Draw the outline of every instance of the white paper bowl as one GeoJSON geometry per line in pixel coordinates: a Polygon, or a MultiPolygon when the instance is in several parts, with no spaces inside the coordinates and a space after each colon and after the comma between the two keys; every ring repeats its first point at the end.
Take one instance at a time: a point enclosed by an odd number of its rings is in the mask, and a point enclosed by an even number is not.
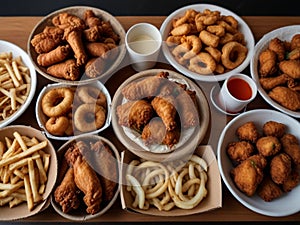
{"type": "MultiPolygon", "coordinates": [[[[58,156],[58,162],[61,168],[58,174],[57,182],[51,197],[51,204],[56,212],[63,217],[70,220],[75,221],[86,221],[100,216],[106,213],[113,205],[117,199],[119,195],[121,186],[120,183],[120,156],[119,152],[115,146],[107,139],[103,137],[95,135],[81,135],[71,139],[61,146],[57,152],[58,156]],[[78,209],[71,211],[68,213],[63,212],[60,205],[54,200],[54,196],[55,188],[60,184],[62,180],[64,175],[68,168],[64,167],[67,165],[63,165],[63,160],[64,154],[67,150],[71,143],[78,141],[95,142],[99,140],[107,144],[108,144],[113,154],[116,161],[117,171],[117,177],[115,181],[117,184],[114,194],[113,198],[106,205],[102,205],[103,208],[97,213],[93,215],[85,213],[86,207],[82,200],[81,204],[78,209]]],[[[81,194],[80,196],[85,196],[81,194]]]]}
{"type": "Polygon", "coordinates": [[[118,69],[118,67],[122,61],[125,56],[126,52],[125,43],[125,31],[123,27],[120,23],[114,16],[107,12],[101,9],[93,7],[85,6],[70,6],[72,7],[63,8],[53,12],[47,15],[36,24],[29,36],[27,44],[27,51],[37,72],[51,81],[64,83],[77,85],[81,83],[87,83],[91,81],[100,79],[101,78],[105,78],[109,76],[118,69]],[[31,41],[35,35],[43,31],[46,25],[52,25],[52,18],[61,13],[69,13],[83,18],[85,10],[92,10],[95,14],[97,16],[101,18],[105,21],[109,21],[111,24],[114,30],[120,37],[120,41],[118,47],[119,52],[117,57],[114,61],[114,63],[107,68],[102,74],[94,78],[84,78],[74,81],[67,80],[62,78],[57,78],[51,75],[46,72],[46,68],[38,65],[37,60],[37,54],[31,44],[31,41]]]}
{"type": "Polygon", "coordinates": [[[255,46],[254,53],[254,55],[250,62],[250,69],[252,78],[256,81],[257,87],[260,94],[268,104],[280,111],[297,118],[300,118],[300,112],[298,111],[293,111],[286,108],[282,106],[270,98],[267,93],[262,87],[259,81],[258,62],[260,53],[267,48],[269,43],[272,39],[277,37],[278,38],[283,41],[291,41],[292,38],[295,34],[300,33],[300,25],[293,25],[291,26],[281,27],[266,34],[259,40],[255,46]]]}
{"type": "Polygon", "coordinates": [[[0,221],[7,221],[21,219],[35,215],[45,209],[49,206],[49,198],[51,194],[57,178],[57,172],[58,168],[56,151],[52,144],[40,130],[34,128],[29,126],[19,125],[11,125],[0,129],[0,141],[5,142],[5,137],[9,137],[12,141],[14,137],[13,133],[17,131],[20,135],[24,135],[30,137],[36,137],[40,142],[47,140],[48,144],[43,150],[43,151],[51,155],[50,161],[49,168],[47,175],[48,179],[46,186],[45,193],[42,195],[43,201],[39,204],[31,211],[28,210],[27,203],[23,203],[13,208],[9,208],[8,205],[0,207],[0,221]]]}
{"type": "Polygon", "coordinates": [[[21,116],[28,107],[30,104],[34,96],[36,89],[37,81],[36,72],[34,66],[31,61],[27,53],[22,49],[18,46],[12,43],[2,40],[0,40],[0,51],[1,53],[6,52],[11,52],[13,56],[13,58],[19,57],[19,55],[22,59],[24,64],[29,68],[31,81],[30,86],[30,91],[28,96],[26,100],[22,106],[14,113],[9,117],[4,120],[0,121],[0,128],[4,127],[11,123],[21,116]]]}
{"type": "Polygon", "coordinates": [[[251,210],[260,214],[275,217],[287,216],[296,213],[300,211],[300,185],[294,188],[291,192],[283,194],[282,196],[270,202],[266,202],[256,194],[249,198],[236,187],[230,175],[230,172],[233,167],[232,163],[226,152],[226,147],[230,142],[239,140],[236,137],[236,131],[238,127],[247,122],[253,121],[260,133],[262,133],[262,127],[265,122],[272,120],[285,124],[287,128],[286,133],[290,133],[296,136],[299,141],[300,139],[300,125],[298,121],[291,117],[283,113],[273,110],[257,109],[259,110],[253,110],[243,113],[236,117],[228,123],[222,132],[219,139],[217,153],[218,163],[222,179],[229,190],[236,199],[243,205],[251,210]]]}
{"type": "Polygon", "coordinates": [[[178,9],[169,15],[164,21],[161,26],[160,31],[162,35],[163,44],[162,49],[164,55],[169,63],[179,71],[185,75],[196,80],[208,82],[213,82],[225,80],[225,79],[234,74],[242,72],[248,65],[253,54],[254,50],[255,41],[252,32],[249,27],[243,19],[233,12],[224,8],[215,5],[207,4],[192,4],[194,5],[189,5],[178,9]],[[234,69],[230,71],[223,74],[215,75],[202,75],[191,71],[187,68],[179,64],[174,57],[170,51],[166,43],[165,42],[168,36],[172,26],[172,20],[179,17],[183,16],[188,9],[193,9],[197,11],[202,11],[206,9],[209,9],[213,11],[220,11],[222,15],[231,15],[238,21],[239,25],[239,29],[244,35],[246,42],[246,46],[248,50],[247,56],[241,65],[234,69]]]}
{"type": "MultiPolygon", "coordinates": [[[[60,83],[49,84],[42,89],[37,99],[37,103],[35,109],[36,115],[36,119],[39,126],[43,131],[46,135],[48,137],[52,139],[59,140],[68,140],[72,138],[77,135],[86,134],[97,134],[108,128],[111,122],[111,98],[110,94],[104,85],[99,81],[95,81],[95,82],[89,84],[71,85],[60,83]],[[42,105],[42,99],[45,94],[51,90],[56,88],[63,87],[70,87],[75,88],[83,85],[87,85],[98,88],[100,90],[105,94],[107,103],[106,111],[106,120],[103,126],[99,128],[99,129],[84,133],[77,131],[71,136],[60,136],[54,135],[48,132],[45,126],[48,117],[43,113],[41,103],[42,105]]],[[[72,110],[72,115],[74,114],[75,110],[72,110]]],[[[75,89],[75,93],[76,95],[76,91],[75,89]]],[[[73,123],[73,127],[74,129],[74,125],[73,123]]]]}

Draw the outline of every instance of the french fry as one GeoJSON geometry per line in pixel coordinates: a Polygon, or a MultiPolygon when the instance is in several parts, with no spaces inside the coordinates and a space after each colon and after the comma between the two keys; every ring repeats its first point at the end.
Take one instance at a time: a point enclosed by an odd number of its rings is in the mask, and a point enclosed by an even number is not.
{"type": "Polygon", "coordinates": [[[29,179],[28,175],[27,174],[24,178],[24,183],[26,195],[27,206],[29,211],[31,211],[33,209],[34,205],[33,196],[32,197],[32,192],[29,179]]]}
{"type": "Polygon", "coordinates": [[[13,135],[18,142],[23,151],[26,151],[28,149],[26,145],[26,144],[21,136],[18,132],[14,132],[13,135]]]}
{"type": "Polygon", "coordinates": [[[34,161],[32,159],[28,159],[28,164],[29,176],[31,189],[32,191],[33,199],[35,203],[41,201],[42,199],[38,192],[37,182],[34,166],[34,161]]]}

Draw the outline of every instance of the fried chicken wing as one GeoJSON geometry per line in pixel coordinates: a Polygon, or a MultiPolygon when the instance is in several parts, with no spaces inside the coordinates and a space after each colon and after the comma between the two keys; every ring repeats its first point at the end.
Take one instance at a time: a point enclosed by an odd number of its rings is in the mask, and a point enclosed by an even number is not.
{"type": "Polygon", "coordinates": [[[275,199],[280,197],[283,193],[279,185],[278,185],[272,181],[269,176],[268,176],[264,178],[262,182],[259,186],[257,192],[257,193],[264,201],[269,202],[275,199]]]}
{"type": "Polygon", "coordinates": [[[277,57],[278,60],[281,61],[285,58],[285,53],[286,51],[285,46],[283,41],[276,37],[277,38],[273,38],[269,43],[269,44],[268,48],[276,53],[277,57]]]}
{"type": "Polygon", "coordinates": [[[166,72],[161,72],[154,76],[148,77],[138,81],[133,82],[127,85],[122,89],[122,93],[125,98],[132,101],[151,97],[156,96],[159,90],[159,89],[164,83],[167,79],[168,73],[166,72]]]}
{"type": "Polygon", "coordinates": [[[167,145],[171,148],[176,144],[179,142],[180,136],[180,132],[178,128],[176,128],[170,131],[167,131],[165,126],[161,118],[157,117],[151,120],[144,128],[141,136],[146,146],[157,144],[167,145]]]}
{"type": "Polygon", "coordinates": [[[99,179],[96,173],[90,166],[83,156],[82,156],[81,152],[87,152],[87,146],[83,141],[77,142],[66,151],[65,156],[67,161],[74,169],[74,178],[76,186],[82,191],[85,195],[83,199],[87,207],[86,212],[90,214],[98,213],[101,207],[102,197],[102,187],[99,179]]]}
{"type": "Polygon", "coordinates": [[[67,213],[73,209],[77,209],[79,207],[80,203],[78,196],[80,191],[79,190],[76,185],[74,179],[74,169],[70,167],[67,171],[60,185],[55,189],[54,196],[56,202],[59,203],[62,208],[63,213],[67,213]]]}
{"type": "Polygon", "coordinates": [[[239,189],[241,191],[247,195],[248,196],[253,196],[255,193],[259,185],[263,179],[264,173],[263,175],[263,170],[267,163],[265,158],[263,156],[259,155],[254,155],[243,161],[237,166],[232,169],[231,172],[234,182],[239,189]]]}
{"type": "Polygon", "coordinates": [[[292,163],[291,159],[289,155],[285,153],[280,153],[272,158],[270,164],[270,174],[273,181],[277,184],[283,184],[286,180],[287,178],[290,174],[292,170],[292,163]]]}
{"type": "Polygon", "coordinates": [[[295,165],[299,167],[300,165],[300,147],[298,139],[293,135],[291,134],[286,134],[281,138],[281,142],[283,147],[283,151],[289,155],[292,159],[295,165]]]}
{"type": "Polygon", "coordinates": [[[254,143],[258,140],[259,136],[260,136],[258,131],[254,123],[255,122],[250,121],[245,123],[244,124],[237,128],[236,133],[239,139],[242,140],[249,141],[253,143],[254,143]]]}
{"type": "Polygon", "coordinates": [[[281,149],[281,144],[278,138],[273,136],[265,136],[260,138],[259,138],[256,143],[256,147],[259,153],[264,156],[266,157],[273,156],[278,153],[281,149]]]}
{"type": "Polygon", "coordinates": [[[229,157],[234,163],[239,163],[245,160],[254,154],[254,147],[250,142],[244,141],[236,141],[238,142],[233,142],[229,143],[226,150],[229,157]]]}
{"type": "Polygon", "coordinates": [[[291,44],[291,48],[292,50],[298,48],[300,48],[300,34],[296,34],[292,37],[291,44]]]}
{"type": "Polygon", "coordinates": [[[290,191],[297,186],[300,182],[300,176],[297,170],[295,169],[294,169],[284,182],[282,185],[282,188],[284,192],[288,192],[290,191]]]}
{"type": "Polygon", "coordinates": [[[64,12],[66,13],[60,13],[52,18],[52,23],[57,27],[62,28],[60,29],[65,29],[69,27],[84,29],[85,28],[85,24],[83,20],[77,16],[71,14],[64,12]]]}
{"type": "Polygon", "coordinates": [[[295,91],[292,90],[287,87],[282,86],[278,86],[278,87],[273,88],[268,94],[273,100],[277,102],[284,107],[285,107],[290,110],[295,111],[299,110],[300,108],[300,94],[295,91]]]}
{"type": "Polygon", "coordinates": [[[284,60],[279,63],[279,67],[282,72],[286,74],[295,79],[299,79],[300,77],[300,60],[294,60],[290,59],[292,60],[284,60]]]}
{"type": "Polygon", "coordinates": [[[162,120],[165,125],[167,131],[169,131],[173,130],[177,126],[176,119],[176,112],[177,114],[175,103],[176,105],[174,97],[171,95],[169,96],[156,96],[151,102],[151,104],[153,108],[157,114],[162,120]]]}
{"type": "Polygon", "coordinates": [[[281,74],[281,75],[273,77],[261,77],[259,80],[260,83],[263,88],[263,89],[267,90],[267,91],[272,89],[278,86],[280,86],[284,85],[291,79],[288,75],[284,74],[281,74]]]}
{"type": "Polygon", "coordinates": [[[154,112],[153,108],[150,103],[144,100],[138,100],[134,101],[130,101],[118,106],[117,109],[117,113],[119,120],[118,120],[120,125],[132,128],[136,130],[141,131],[143,128],[149,121],[151,119],[154,112]]]}
{"type": "Polygon", "coordinates": [[[281,138],[285,133],[286,129],[286,125],[282,123],[270,120],[265,123],[264,122],[263,129],[263,134],[266,136],[273,136],[279,138],[281,138]]]}
{"type": "Polygon", "coordinates": [[[259,56],[259,72],[262,77],[266,77],[266,76],[274,74],[277,71],[276,62],[277,59],[276,54],[275,52],[269,49],[265,49],[267,50],[262,51],[260,55],[259,56]]]}

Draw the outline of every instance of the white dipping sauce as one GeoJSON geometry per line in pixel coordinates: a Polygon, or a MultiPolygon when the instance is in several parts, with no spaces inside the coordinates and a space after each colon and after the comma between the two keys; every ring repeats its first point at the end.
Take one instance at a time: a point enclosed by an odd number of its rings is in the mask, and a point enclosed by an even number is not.
{"type": "Polygon", "coordinates": [[[153,38],[148,35],[142,34],[133,38],[129,44],[130,48],[134,51],[140,54],[148,54],[153,52],[158,48],[159,44],[156,40],[152,39],[153,38]]]}

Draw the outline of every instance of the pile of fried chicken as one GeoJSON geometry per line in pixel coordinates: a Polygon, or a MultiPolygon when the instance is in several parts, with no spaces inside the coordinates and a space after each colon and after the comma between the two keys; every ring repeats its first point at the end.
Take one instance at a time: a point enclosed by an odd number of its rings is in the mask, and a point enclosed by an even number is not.
{"type": "Polygon", "coordinates": [[[179,142],[181,130],[199,125],[199,116],[196,99],[196,92],[188,89],[186,85],[174,82],[168,79],[169,73],[164,71],[162,71],[155,75],[131,82],[122,89],[122,94],[127,101],[117,107],[118,123],[123,126],[128,127],[140,133],[143,140],[146,146],[157,144],[166,145],[171,148],[179,142]]]}
{"type": "Polygon", "coordinates": [[[267,48],[260,53],[259,58],[259,63],[258,67],[259,75],[259,80],[262,87],[274,101],[286,108],[293,111],[299,111],[300,109],[300,49],[300,34],[295,34],[290,41],[284,41],[276,37],[270,40],[267,48]]]}
{"type": "Polygon", "coordinates": [[[299,184],[300,180],[299,170],[300,168],[300,145],[296,136],[287,132],[287,128],[285,124],[270,120],[263,124],[262,131],[262,135],[258,130],[258,128],[253,121],[246,122],[237,128],[236,133],[238,141],[229,142],[226,151],[234,166],[230,172],[233,180],[238,189],[248,196],[253,196],[256,192],[264,201],[269,202],[289,192],[299,184]]]}
{"type": "Polygon", "coordinates": [[[56,188],[54,194],[54,199],[61,206],[63,213],[68,213],[78,208],[82,205],[82,194],[83,196],[83,201],[86,207],[86,213],[94,215],[108,204],[115,194],[117,188],[118,170],[117,161],[107,143],[100,140],[98,141],[87,143],[83,141],[75,141],[70,144],[64,155],[63,162],[62,164],[66,163],[67,167],[67,172],[65,173],[61,182],[56,188]]]}

